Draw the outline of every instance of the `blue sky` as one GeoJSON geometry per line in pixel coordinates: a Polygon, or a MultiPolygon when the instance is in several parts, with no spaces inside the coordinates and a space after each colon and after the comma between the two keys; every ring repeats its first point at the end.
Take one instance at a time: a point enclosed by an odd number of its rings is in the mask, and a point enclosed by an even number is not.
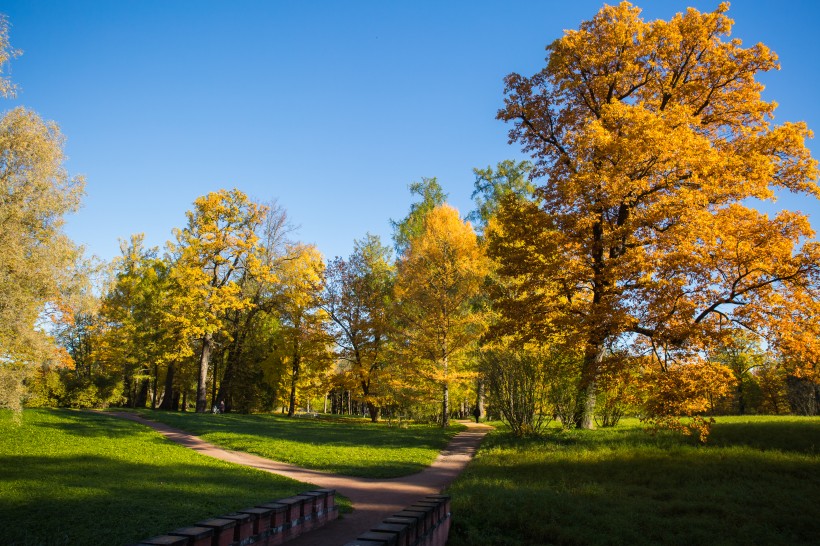
{"type": "MultiPolygon", "coordinates": [[[[402,1],[155,1],[1,1],[0,12],[10,17],[12,45],[25,53],[11,63],[11,77],[20,87],[17,99],[3,101],[3,111],[20,103],[57,122],[67,137],[68,171],[87,176],[84,208],[67,219],[67,233],[90,252],[108,260],[118,254],[118,239],[143,231],[150,246],[162,246],[174,227],[182,227],[194,198],[213,190],[236,187],[262,202],[276,198],[299,227],[298,239],[315,244],[328,257],[350,254],[354,240],[371,231],[389,242],[389,218],[402,219],[411,203],[406,185],[423,177],[436,177],[464,215],[472,208],[473,170],[509,158],[524,159],[518,147],[507,145],[507,127],[494,116],[503,101],[503,76],[514,71],[530,76],[544,65],[544,46],[598,11],[602,1],[402,1]]],[[[748,44],[763,42],[780,55],[782,70],[762,76],[767,98],[778,101],[777,122],[803,120],[820,132],[817,92],[820,87],[819,3],[810,0],[779,2],[737,0],[728,13],[736,22],[733,34],[748,44]]],[[[719,2],[654,1],[637,2],[647,19],[668,18],[690,5],[711,12],[719,2]]],[[[820,229],[820,204],[805,197],[785,196],[766,211],[784,207],[808,212],[816,229],[820,229]]],[[[809,142],[815,157],[820,157],[817,140],[809,142]]]]}

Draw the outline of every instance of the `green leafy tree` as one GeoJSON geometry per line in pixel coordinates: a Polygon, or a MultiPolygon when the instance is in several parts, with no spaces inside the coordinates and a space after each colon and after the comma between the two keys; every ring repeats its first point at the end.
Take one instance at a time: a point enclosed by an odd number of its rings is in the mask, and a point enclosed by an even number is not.
{"type": "Polygon", "coordinates": [[[339,350],[338,354],[349,367],[348,371],[360,389],[372,422],[378,421],[385,389],[382,376],[385,369],[389,327],[389,309],[395,269],[391,262],[391,250],[383,245],[377,236],[367,235],[364,239],[355,242],[353,252],[347,261],[339,258],[331,262],[325,272],[324,306],[334,326],[332,330],[339,350]]]}
{"type": "Polygon", "coordinates": [[[734,376],[735,386],[734,399],[736,412],[741,415],[745,415],[749,409],[749,391],[757,387],[755,380],[755,371],[764,367],[768,356],[760,347],[760,340],[747,332],[738,331],[727,337],[727,343],[718,349],[713,356],[713,360],[722,364],[731,370],[734,376]]]}
{"type": "Polygon", "coordinates": [[[397,254],[402,255],[407,249],[412,238],[417,236],[424,230],[424,217],[435,208],[441,205],[446,201],[447,195],[443,190],[435,177],[431,178],[423,177],[421,181],[411,183],[409,187],[411,194],[420,197],[419,201],[412,203],[408,215],[401,221],[390,221],[394,231],[393,237],[397,254]]]}
{"type": "Polygon", "coordinates": [[[533,167],[531,163],[527,161],[516,162],[512,160],[505,160],[498,163],[495,169],[490,166],[485,169],[473,169],[475,177],[474,190],[471,197],[475,202],[477,208],[469,214],[468,218],[481,233],[491,218],[495,215],[502,200],[510,196],[514,196],[520,199],[531,199],[535,188],[529,177],[533,167]]]}

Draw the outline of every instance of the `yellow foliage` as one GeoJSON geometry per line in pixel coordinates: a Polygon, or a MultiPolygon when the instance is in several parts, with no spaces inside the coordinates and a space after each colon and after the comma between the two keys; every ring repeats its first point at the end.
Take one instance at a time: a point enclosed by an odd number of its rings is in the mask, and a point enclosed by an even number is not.
{"type": "Polygon", "coordinates": [[[489,263],[479,247],[475,233],[469,223],[462,222],[456,210],[447,204],[434,208],[426,217],[422,234],[412,239],[408,250],[399,262],[395,293],[402,315],[409,323],[407,331],[417,352],[429,361],[439,363],[477,339],[485,328],[482,316],[471,308],[472,299],[477,295],[488,270],[489,263]]]}
{"type": "Polygon", "coordinates": [[[540,308],[551,310],[551,323],[540,321],[542,331],[558,326],[569,330],[585,348],[583,389],[593,391],[606,345],[614,341],[638,339],[636,351],[649,350],[662,366],[675,360],[684,361],[720,342],[727,327],[741,326],[767,336],[770,342],[799,353],[802,361],[816,362],[820,347],[809,339],[817,329],[817,314],[801,313],[801,305],[816,308],[819,256],[808,219],[801,213],[783,212],[771,218],[745,205],[748,198],[772,199],[777,188],[819,197],[817,164],[804,142],[812,135],[804,123],[773,124],[774,102],[763,101],[757,74],[778,68],[776,55],[761,43],[747,48],[737,39],[729,39],[733,22],[727,17],[728,3],[707,14],[691,8],[667,21],[643,21],[639,9],[624,1],[616,6],[604,6],[594,18],[549,44],[547,66],[532,77],[508,75],[505,105],[497,117],[512,123],[510,141],[519,141],[535,160],[533,175],[544,181],[537,191],[539,202],[522,216],[508,215],[503,230],[521,232],[532,226],[537,236],[495,247],[501,270],[513,270],[521,284],[529,277],[547,279],[540,303],[535,289],[521,291],[540,308]],[[509,220],[529,222],[511,229],[509,220]]]}
{"type": "Polygon", "coordinates": [[[706,443],[713,418],[706,419],[701,415],[710,409],[711,401],[726,395],[734,384],[734,375],[728,367],[718,363],[700,360],[694,360],[688,363],[676,364],[663,371],[654,367],[644,371],[644,386],[646,394],[644,421],[648,422],[653,428],[669,428],[687,434],[697,434],[700,442],[706,443]],[[690,418],[687,420],[681,419],[682,415],[690,418]]]}
{"type": "Polygon", "coordinates": [[[243,275],[268,279],[274,275],[271,268],[259,259],[259,238],[256,231],[264,220],[267,209],[252,202],[240,190],[212,192],[195,200],[193,211],[187,212],[188,226],[182,230],[174,230],[177,242],[168,246],[176,258],[171,275],[177,288],[169,314],[192,338],[224,332],[223,318],[227,311],[244,309],[251,305],[249,298],[242,294],[239,280],[243,275]]]}
{"type": "Polygon", "coordinates": [[[419,377],[442,387],[444,424],[447,423],[449,384],[455,377],[465,349],[477,341],[486,328],[485,316],[472,306],[489,269],[489,263],[479,246],[476,235],[469,222],[462,222],[457,210],[447,205],[440,205],[426,214],[422,232],[410,239],[409,247],[398,263],[398,275],[395,287],[396,304],[400,315],[401,333],[405,339],[402,345],[408,349],[406,366],[412,366],[414,376],[419,377]]]}
{"type": "MultiPolygon", "coordinates": [[[[41,362],[52,355],[53,343],[38,326],[38,320],[47,311],[54,315],[74,283],[72,276],[79,252],[62,231],[64,215],[78,209],[83,192],[83,179],[69,177],[64,168],[63,138],[56,124],[44,121],[31,111],[17,108],[5,114],[0,121],[0,222],[0,348],[0,359],[18,362],[41,362]]],[[[0,25],[0,51],[3,45],[2,25],[0,25]]]]}

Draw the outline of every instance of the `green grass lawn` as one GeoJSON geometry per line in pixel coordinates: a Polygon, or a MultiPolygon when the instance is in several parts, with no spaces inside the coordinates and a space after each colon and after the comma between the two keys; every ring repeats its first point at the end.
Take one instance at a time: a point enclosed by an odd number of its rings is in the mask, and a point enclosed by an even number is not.
{"type": "Polygon", "coordinates": [[[501,430],[489,434],[476,458],[448,491],[453,497],[453,524],[449,545],[573,544],[701,544],[774,545],[817,544],[820,539],[820,418],[778,417],[720,417],[707,446],[698,446],[693,440],[666,432],[650,437],[634,420],[618,428],[592,431],[549,431],[541,438],[520,440],[501,430]]]}
{"type": "Polygon", "coordinates": [[[285,478],[206,457],[171,443],[147,427],[105,415],[67,410],[32,410],[23,411],[21,424],[15,424],[10,411],[0,411],[0,544],[31,545],[125,544],[195,523],[199,520],[308,490],[312,487],[285,478]]]}
{"type": "Polygon", "coordinates": [[[141,415],[192,433],[211,443],[233,450],[249,452],[271,459],[313,469],[346,475],[379,478],[397,477],[419,472],[431,464],[453,435],[464,429],[463,425],[454,425],[445,430],[435,426],[414,424],[405,428],[391,427],[384,423],[372,423],[368,420],[301,417],[289,419],[280,415],[205,414],[183,413],[142,410],[141,415]]]}

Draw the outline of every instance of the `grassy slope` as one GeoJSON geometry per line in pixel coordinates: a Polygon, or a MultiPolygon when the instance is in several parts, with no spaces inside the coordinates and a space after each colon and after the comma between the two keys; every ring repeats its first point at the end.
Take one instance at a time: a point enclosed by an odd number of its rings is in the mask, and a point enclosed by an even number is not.
{"type": "Polygon", "coordinates": [[[0,544],[125,544],[191,524],[201,519],[304,491],[310,487],[285,478],[209,458],[170,443],[156,433],[138,424],[97,414],[52,410],[25,410],[21,425],[14,424],[10,411],[0,410],[0,522],[0,544]]]}
{"type": "Polygon", "coordinates": [[[816,544],[820,531],[820,418],[720,418],[708,445],[701,448],[688,439],[668,433],[650,437],[634,423],[614,430],[551,432],[541,439],[518,440],[503,432],[492,433],[485,441],[476,460],[448,491],[453,495],[454,524],[450,545],[484,544],[816,544]]]}
{"type": "Polygon", "coordinates": [[[386,424],[357,419],[333,419],[302,417],[290,419],[278,415],[202,414],[143,411],[142,415],[192,433],[212,443],[229,449],[253,453],[274,460],[291,463],[300,466],[344,475],[383,478],[402,476],[418,472],[429,466],[454,434],[463,429],[463,425],[455,425],[446,430],[427,425],[411,425],[407,428],[390,427],[386,424]]]}

